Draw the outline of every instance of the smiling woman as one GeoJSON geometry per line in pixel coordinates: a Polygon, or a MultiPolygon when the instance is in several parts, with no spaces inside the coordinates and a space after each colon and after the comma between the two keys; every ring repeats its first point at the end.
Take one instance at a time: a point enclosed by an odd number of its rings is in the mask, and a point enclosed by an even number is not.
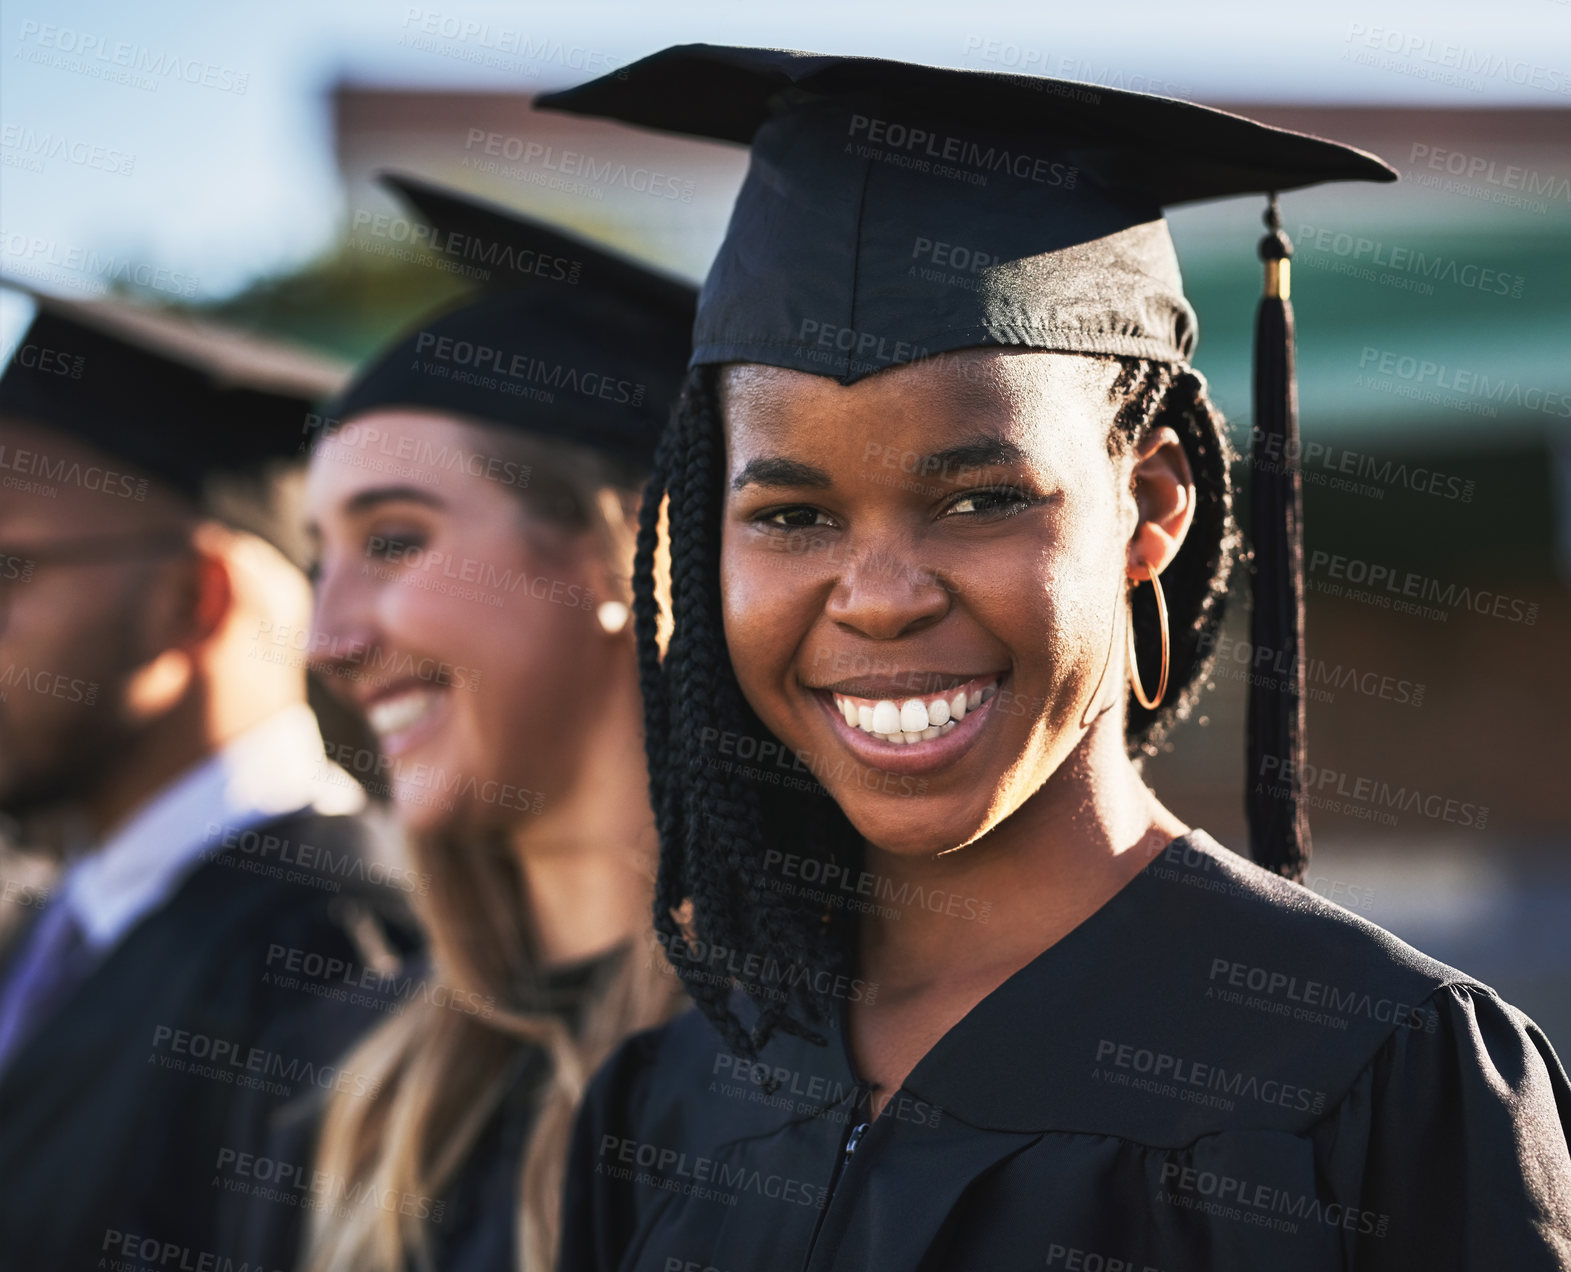
{"type": "Polygon", "coordinates": [[[264,1197],[233,1222],[230,1249],[262,1266],[397,1272],[414,1265],[449,1272],[549,1266],[554,1255],[568,1128],[588,1074],[622,1036],[670,1016],[681,988],[646,948],[654,843],[640,743],[636,662],[628,621],[636,491],[680,382],[693,301],[691,288],[532,222],[405,179],[394,186],[448,241],[481,244],[498,275],[494,289],[426,320],[371,360],[339,399],[313,449],[305,499],[316,552],[312,658],[332,690],[363,714],[380,743],[375,778],[406,827],[430,961],[383,975],[347,1002],[326,1001],[317,1034],[338,1038],[373,1090],[344,1091],[258,1146],[267,1161],[314,1162],[315,1179],[339,1181],[345,1203],[315,1210],[302,1237],[300,1212],[264,1197]],[[530,265],[561,262],[538,279],[530,265]]]}
{"type": "MultiPolygon", "coordinates": [[[[1252,702],[1250,799],[1253,863],[1180,821],[1144,782],[1138,760],[1196,701],[1237,553],[1225,431],[1189,361],[1196,333],[1160,208],[1190,199],[1392,175],[1371,155],[1192,105],[1134,94],[867,59],[697,45],[666,50],[544,104],[673,131],[752,142],[754,160],[697,310],[693,369],[644,496],[634,588],[648,759],[661,852],[654,922],[699,1011],[628,1041],[596,1076],[574,1135],[562,1272],[875,1268],[895,1272],[969,1268],[1357,1269],[1560,1267],[1571,1254],[1570,1086],[1541,1031],[1489,989],[1295,884],[1309,846],[1300,787],[1265,776],[1298,765],[1302,696],[1276,689],[1252,702]],[[974,278],[918,266],[936,243],[968,245],[974,278]],[[653,570],[663,533],[672,559],[669,643],[653,570]],[[726,757],[789,756],[811,783],[726,757]]],[[[1297,478],[1274,484],[1253,478],[1252,588],[1257,642],[1297,659],[1300,616],[1297,478]]],[[[1266,435],[1295,437],[1285,241],[1272,204],[1254,422],[1266,435]]]]}

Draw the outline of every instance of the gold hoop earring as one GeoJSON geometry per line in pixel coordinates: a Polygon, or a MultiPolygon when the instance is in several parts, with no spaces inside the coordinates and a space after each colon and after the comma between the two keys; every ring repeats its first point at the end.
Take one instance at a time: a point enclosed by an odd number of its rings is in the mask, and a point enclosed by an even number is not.
{"type": "Polygon", "coordinates": [[[1170,654],[1169,625],[1164,596],[1156,572],[1148,566],[1147,578],[1153,586],[1158,611],[1161,643],[1161,666],[1159,682],[1154,698],[1148,698],[1141,682],[1137,663],[1132,608],[1129,609],[1127,632],[1128,673],[1131,687],[1141,706],[1148,710],[1156,710],[1163,700],[1168,682],[1170,654]]]}

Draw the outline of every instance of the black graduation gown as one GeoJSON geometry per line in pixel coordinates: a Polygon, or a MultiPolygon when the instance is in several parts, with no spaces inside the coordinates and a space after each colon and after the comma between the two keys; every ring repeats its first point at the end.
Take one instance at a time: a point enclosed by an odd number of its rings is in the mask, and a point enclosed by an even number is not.
{"type": "Polygon", "coordinates": [[[281,947],[363,966],[366,955],[349,926],[370,921],[407,943],[407,920],[394,890],[366,880],[373,827],[359,816],[324,816],[307,812],[260,825],[257,832],[319,850],[310,868],[289,867],[295,878],[277,878],[238,847],[224,849],[196,867],[163,906],[142,920],[20,1047],[0,1076],[0,1268],[8,1272],[77,1272],[118,1266],[171,1268],[221,1266],[230,1255],[215,1246],[214,1218],[220,1198],[219,1155],[229,1143],[231,1108],[238,1096],[258,1100],[283,1099],[314,1086],[356,1081],[306,1040],[287,1053],[263,1045],[282,1019],[310,1011],[318,1000],[279,974],[281,947]]]}
{"type": "Polygon", "coordinates": [[[988,996],[932,1048],[847,1155],[863,1094],[838,1031],[824,1048],[787,1036],[771,1041],[763,1059],[780,1086],[770,1095],[696,1012],[629,1040],[597,1074],[579,1117],[569,1170],[561,1272],[781,1272],[1054,1269],[1075,1272],[1532,1270],[1571,1267],[1571,1085],[1537,1026],[1487,988],[1308,891],[1261,870],[1198,830],[1174,841],[1102,908],[988,996]]]}
{"type": "MultiPolygon", "coordinates": [[[[542,1050],[523,1044],[513,1059],[505,1092],[455,1177],[439,1198],[415,1198],[410,1204],[417,1216],[428,1221],[433,1272],[509,1272],[516,1264],[516,1225],[522,1155],[536,1116],[535,1098],[546,1067],[542,1050]]],[[[300,1200],[309,1197],[316,1146],[327,1101],[324,1092],[312,1091],[282,1106],[245,1108],[234,1138],[287,1173],[285,1185],[227,1197],[219,1215],[220,1244],[253,1267],[291,1269],[302,1263],[308,1215],[300,1200]]],[[[551,971],[545,981],[545,998],[550,1007],[574,1028],[586,1003],[608,983],[621,956],[615,952],[551,971]]],[[[348,1010],[324,1003],[313,1015],[289,1023],[294,1030],[311,1032],[320,1042],[333,1038],[341,1055],[399,1004],[389,995],[377,1009],[348,1010]]],[[[400,973],[397,981],[409,986],[433,975],[422,963],[400,973]]]]}

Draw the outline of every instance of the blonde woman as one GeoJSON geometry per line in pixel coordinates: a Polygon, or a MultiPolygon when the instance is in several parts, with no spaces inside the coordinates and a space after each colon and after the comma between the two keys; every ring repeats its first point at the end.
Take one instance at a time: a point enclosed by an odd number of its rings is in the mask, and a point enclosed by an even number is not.
{"type": "Polygon", "coordinates": [[[381,743],[375,766],[410,834],[416,903],[429,935],[429,962],[390,976],[353,971],[347,995],[325,1008],[323,1026],[359,1038],[342,1064],[366,1083],[331,1095],[321,1115],[273,1132],[270,1171],[295,1183],[295,1197],[253,1189],[235,1250],[316,1271],[550,1267],[571,1118],[589,1073],[623,1036],[666,1019],[681,1000],[674,980],[638,939],[648,930],[656,837],[649,808],[629,592],[638,488],[683,371],[694,298],[688,287],[464,198],[401,179],[396,186],[434,228],[433,242],[480,253],[497,287],[419,326],[382,353],[346,392],[314,444],[306,497],[318,554],[313,659],[365,717],[381,743]]]}

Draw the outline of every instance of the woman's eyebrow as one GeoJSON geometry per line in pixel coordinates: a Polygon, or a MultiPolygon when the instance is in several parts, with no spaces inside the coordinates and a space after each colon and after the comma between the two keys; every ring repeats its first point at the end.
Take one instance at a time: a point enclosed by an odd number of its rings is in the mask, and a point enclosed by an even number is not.
{"type": "MultiPolygon", "coordinates": [[[[995,436],[980,434],[921,458],[919,471],[929,472],[1025,464],[1026,456],[1017,445],[995,436]]],[[[732,491],[739,491],[749,484],[768,487],[829,489],[834,482],[826,471],[804,462],[770,455],[749,461],[732,481],[732,491]]]]}
{"type": "Polygon", "coordinates": [[[416,486],[392,486],[368,489],[358,492],[345,502],[344,511],[348,514],[356,514],[367,510],[381,503],[393,501],[411,501],[437,508],[446,507],[445,502],[431,491],[416,486]]]}
{"type": "Polygon", "coordinates": [[[750,484],[768,487],[828,489],[833,486],[832,478],[823,470],[803,462],[781,457],[772,456],[759,458],[749,461],[732,481],[732,491],[739,491],[750,484]]]}
{"type": "Polygon", "coordinates": [[[1025,465],[1026,455],[1018,446],[1001,438],[984,434],[979,434],[960,443],[925,456],[921,461],[920,471],[928,473],[960,468],[972,469],[994,466],[1025,465]]]}

